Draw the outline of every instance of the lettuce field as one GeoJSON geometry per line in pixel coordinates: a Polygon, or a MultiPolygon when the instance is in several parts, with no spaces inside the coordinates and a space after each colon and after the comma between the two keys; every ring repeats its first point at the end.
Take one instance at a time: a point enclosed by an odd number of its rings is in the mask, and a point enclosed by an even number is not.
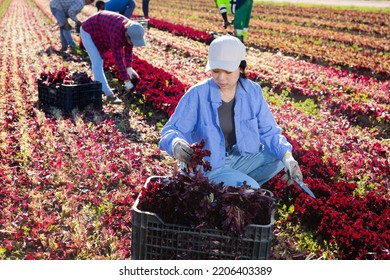
{"type": "MultiPolygon", "coordinates": [[[[117,78],[115,64],[108,53],[105,60],[105,69],[110,84],[124,101],[121,105],[103,104],[103,110],[88,108],[65,113],[56,107],[42,106],[38,99],[37,80],[43,72],[54,72],[65,67],[72,72],[85,72],[92,76],[89,58],[82,48],[62,54],[58,29],[49,7],[49,0],[0,0],[0,107],[0,259],[131,259],[131,206],[149,176],[169,176],[178,171],[177,162],[157,147],[159,131],[181,97],[190,86],[208,77],[204,71],[208,46],[216,35],[233,31],[231,25],[226,31],[222,26],[222,20],[212,0],[150,1],[150,29],[146,30],[147,46],[135,49],[133,66],[141,78],[133,93],[125,92],[117,78]]],[[[278,198],[272,259],[371,259],[390,260],[390,9],[348,9],[317,6],[298,6],[256,2],[253,9],[247,44],[247,76],[260,84],[277,121],[294,148],[293,154],[299,163],[306,183],[318,198],[313,199],[296,186],[287,187],[280,173],[263,186],[278,198]]],[[[78,17],[84,19],[96,12],[96,8],[89,4],[78,17]]],[[[137,1],[134,17],[142,16],[141,1],[137,1]]],[[[73,33],[76,42],[80,42],[79,34],[73,33]]]]}

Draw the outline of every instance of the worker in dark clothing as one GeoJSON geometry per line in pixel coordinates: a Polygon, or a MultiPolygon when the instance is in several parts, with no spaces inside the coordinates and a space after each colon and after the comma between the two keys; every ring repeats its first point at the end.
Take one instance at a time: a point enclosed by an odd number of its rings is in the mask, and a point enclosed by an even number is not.
{"type": "Polygon", "coordinates": [[[136,4],[135,0],[111,0],[106,2],[102,1],[98,1],[96,2],[96,6],[98,11],[105,10],[110,11],[117,12],[123,15],[128,18],[132,18],[131,17],[136,6],[136,4]]]}
{"type": "Polygon", "coordinates": [[[253,4],[253,0],[214,0],[224,21],[224,27],[227,28],[229,24],[228,17],[228,13],[234,16],[233,24],[234,26],[234,35],[242,41],[246,40],[248,33],[249,25],[253,4]]]}

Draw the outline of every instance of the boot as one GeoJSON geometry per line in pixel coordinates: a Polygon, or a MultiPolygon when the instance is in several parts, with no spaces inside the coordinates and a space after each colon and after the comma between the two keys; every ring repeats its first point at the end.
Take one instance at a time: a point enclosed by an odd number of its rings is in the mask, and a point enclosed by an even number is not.
{"type": "Polygon", "coordinates": [[[244,36],[242,35],[236,35],[237,38],[243,43],[244,43],[244,36]]]}

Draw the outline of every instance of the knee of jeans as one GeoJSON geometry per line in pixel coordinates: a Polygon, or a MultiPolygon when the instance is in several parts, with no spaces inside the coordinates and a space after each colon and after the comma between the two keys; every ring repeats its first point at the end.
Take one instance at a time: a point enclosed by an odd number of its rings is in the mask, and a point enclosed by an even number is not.
{"type": "Polygon", "coordinates": [[[261,187],[257,181],[251,178],[246,182],[246,184],[247,186],[253,189],[259,189],[261,187]]]}
{"type": "Polygon", "coordinates": [[[257,189],[261,187],[257,181],[250,177],[246,177],[248,178],[232,179],[233,178],[225,180],[224,182],[224,186],[231,186],[240,187],[245,185],[246,186],[252,189],[257,189]]]}

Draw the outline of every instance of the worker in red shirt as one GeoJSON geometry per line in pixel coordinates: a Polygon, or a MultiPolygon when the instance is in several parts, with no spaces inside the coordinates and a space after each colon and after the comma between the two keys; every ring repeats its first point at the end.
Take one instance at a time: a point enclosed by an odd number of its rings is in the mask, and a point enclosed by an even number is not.
{"type": "Polygon", "coordinates": [[[133,21],[118,13],[107,11],[101,11],[91,16],[84,21],[81,26],[80,33],[84,47],[87,51],[91,61],[94,79],[102,83],[102,89],[109,103],[121,103],[120,99],[114,96],[113,91],[109,86],[104,73],[102,58],[107,51],[111,50],[113,56],[115,61],[118,74],[120,80],[124,81],[125,90],[131,90],[134,86],[130,80],[140,77],[132,67],[133,51],[133,47],[138,47],[145,46],[144,29],[140,23],[133,21]]]}

